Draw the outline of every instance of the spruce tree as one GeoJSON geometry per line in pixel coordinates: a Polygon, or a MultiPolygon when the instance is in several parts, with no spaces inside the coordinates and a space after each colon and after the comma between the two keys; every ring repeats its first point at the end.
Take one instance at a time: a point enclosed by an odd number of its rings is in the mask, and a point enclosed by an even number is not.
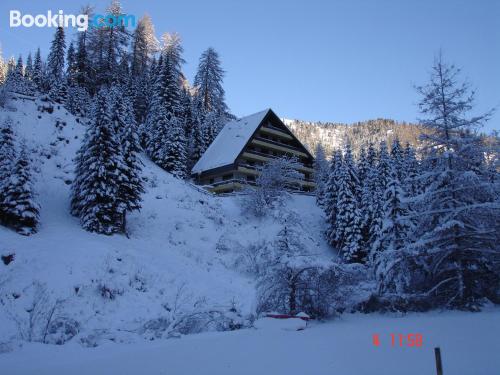
{"type": "Polygon", "coordinates": [[[494,258],[500,254],[500,217],[498,201],[491,184],[480,171],[485,165],[484,156],[478,167],[478,155],[482,154],[481,144],[472,130],[489,119],[491,112],[473,117],[467,115],[474,105],[474,93],[468,84],[459,82],[459,70],[454,65],[446,64],[439,55],[434,64],[429,83],[416,89],[423,96],[418,106],[424,117],[420,122],[431,131],[423,138],[426,143],[426,178],[425,191],[416,201],[418,216],[416,235],[418,240],[413,247],[417,257],[425,259],[429,272],[427,288],[424,292],[435,304],[471,310],[479,309],[485,298],[496,298],[499,277],[494,268],[494,258]]]}
{"type": "Polygon", "coordinates": [[[47,84],[50,98],[59,103],[64,103],[66,99],[67,89],[64,77],[65,51],[66,47],[65,40],[64,28],[60,26],[56,30],[54,38],[52,42],[49,54],[47,60],[47,84]]]}
{"type": "Polygon", "coordinates": [[[380,205],[379,196],[377,160],[376,152],[372,143],[370,143],[367,151],[365,157],[361,159],[359,168],[365,176],[361,181],[360,203],[361,219],[361,231],[363,239],[363,245],[365,249],[370,249],[373,244],[372,231],[377,228],[378,223],[377,219],[379,215],[380,205]]]}
{"type": "Polygon", "coordinates": [[[123,95],[123,91],[118,88],[112,88],[108,98],[108,103],[111,113],[111,120],[114,126],[114,130],[119,137],[120,151],[122,162],[119,166],[117,171],[120,175],[118,179],[119,183],[117,199],[118,209],[121,216],[122,232],[126,232],[126,213],[140,209],[141,195],[144,191],[143,184],[141,179],[142,163],[139,158],[140,147],[131,99],[129,95],[123,95]]]}
{"type": "Polygon", "coordinates": [[[194,81],[194,85],[196,92],[195,96],[199,104],[199,108],[202,121],[206,147],[208,147],[215,138],[229,116],[227,104],[225,102],[225,92],[222,83],[223,83],[224,71],[222,68],[218,53],[212,47],[202,53],[194,81]]]}
{"type": "Polygon", "coordinates": [[[340,150],[335,150],[330,161],[329,174],[325,190],[324,209],[326,217],[327,225],[326,238],[327,236],[328,241],[332,246],[336,247],[338,241],[336,229],[337,221],[337,209],[338,185],[340,170],[343,161],[342,158],[342,154],[340,150]]]}
{"type": "Polygon", "coordinates": [[[118,198],[121,177],[119,169],[123,162],[121,151],[114,125],[112,122],[106,98],[107,94],[103,89],[97,96],[91,123],[88,128],[85,138],[77,155],[76,174],[72,189],[72,213],[79,216],[83,228],[90,231],[109,235],[121,231],[123,225],[122,221],[123,217],[118,198]]]}
{"type": "Polygon", "coordinates": [[[412,272],[409,267],[409,258],[405,248],[410,244],[411,233],[413,229],[407,204],[405,198],[405,194],[402,188],[398,175],[396,167],[396,161],[391,166],[391,176],[383,196],[383,208],[382,206],[383,218],[381,232],[379,240],[381,242],[379,247],[380,251],[372,254],[373,258],[371,261],[374,266],[379,293],[395,293],[402,295],[410,290],[410,277],[412,272]]]}
{"type": "Polygon", "coordinates": [[[179,177],[185,177],[187,170],[187,141],[185,135],[185,124],[183,118],[183,111],[181,103],[182,90],[181,86],[180,71],[183,60],[181,56],[183,50],[179,38],[176,34],[164,34],[164,46],[156,77],[154,94],[145,126],[146,136],[146,146],[149,156],[161,167],[179,177]]]}
{"type": "Polygon", "coordinates": [[[44,78],[43,71],[42,61],[41,59],[40,48],[38,48],[36,52],[33,67],[32,80],[39,91],[42,91],[43,87],[44,78]]]}
{"type": "Polygon", "coordinates": [[[31,52],[28,55],[25,70],[25,78],[29,80],[32,80],[33,70],[33,62],[31,52]]]}
{"type": "Polygon", "coordinates": [[[399,181],[404,181],[406,177],[405,175],[404,160],[404,150],[403,150],[398,138],[394,138],[391,148],[391,154],[390,154],[393,160],[393,167],[394,167],[398,177],[399,181]]]}
{"type": "Polygon", "coordinates": [[[209,48],[201,54],[197,72],[194,81],[194,85],[197,90],[197,95],[201,101],[203,110],[206,112],[215,112],[219,117],[225,115],[228,110],[225,100],[225,93],[222,84],[225,71],[221,67],[221,62],[218,54],[213,48],[209,48]]]}
{"type": "Polygon", "coordinates": [[[327,161],[323,147],[318,143],[316,147],[315,153],[314,166],[314,176],[316,187],[315,191],[316,197],[316,201],[319,206],[324,206],[325,195],[327,187],[329,170],[329,166],[327,161]]]}
{"type": "Polygon", "coordinates": [[[15,148],[14,134],[13,129],[13,122],[11,118],[7,117],[3,123],[0,132],[0,203],[2,200],[2,196],[4,195],[6,182],[9,180],[11,174],[12,168],[12,164],[16,157],[15,148]]]}
{"type": "Polygon", "coordinates": [[[30,162],[26,145],[23,143],[18,157],[13,166],[10,177],[4,184],[2,201],[0,203],[0,211],[2,223],[13,228],[19,233],[23,235],[29,235],[36,233],[39,221],[39,206],[36,200],[33,186],[32,175],[30,167],[30,162]]]}

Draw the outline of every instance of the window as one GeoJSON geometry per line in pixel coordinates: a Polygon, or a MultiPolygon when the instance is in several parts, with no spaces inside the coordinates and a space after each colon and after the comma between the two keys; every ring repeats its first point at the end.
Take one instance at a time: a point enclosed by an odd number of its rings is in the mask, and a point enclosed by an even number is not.
{"type": "Polygon", "coordinates": [[[209,184],[213,184],[214,182],[214,178],[212,178],[209,180],[209,184]]]}
{"type": "Polygon", "coordinates": [[[225,175],[222,177],[223,181],[226,181],[232,179],[233,175],[234,174],[229,174],[225,175]]]}
{"type": "Polygon", "coordinates": [[[255,181],[255,176],[251,175],[247,175],[246,178],[247,181],[253,181],[251,182],[255,181]]]}

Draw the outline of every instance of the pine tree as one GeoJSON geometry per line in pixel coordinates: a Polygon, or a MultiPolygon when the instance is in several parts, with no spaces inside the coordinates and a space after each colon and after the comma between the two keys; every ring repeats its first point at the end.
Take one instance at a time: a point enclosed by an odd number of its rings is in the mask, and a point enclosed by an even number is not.
{"type": "Polygon", "coordinates": [[[315,151],[314,170],[314,176],[316,187],[315,191],[316,195],[316,201],[319,206],[323,206],[324,204],[325,196],[327,185],[328,180],[329,166],[325,156],[324,148],[319,144],[318,144],[315,151]]]}
{"type": "MultiPolygon", "coordinates": [[[[89,28],[85,37],[89,59],[94,72],[92,79],[93,85],[89,92],[98,91],[101,86],[108,86],[112,83],[114,71],[118,66],[121,57],[126,55],[130,36],[122,23],[121,25],[105,26],[94,28],[89,28]]],[[[120,17],[123,13],[121,3],[117,0],[113,0],[106,10],[107,14],[116,17],[120,17]]]]}
{"type": "Polygon", "coordinates": [[[35,53],[35,58],[33,66],[32,80],[37,88],[40,92],[43,88],[43,84],[44,80],[42,62],[41,57],[40,50],[38,47],[36,54],[35,53]]]}
{"type": "Polygon", "coordinates": [[[342,154],[340,150],[335,150],[330,161],[329,174],[325,191],[324,208],[326,217],[327,225],[326,237],[331,245],[335,247],[337,246],[338,241],[336,229],[337,221],[337,211],[338,185],[341,164],[342,166],[342,154]]]}
{"type": "Polygon", "coordinates": [[[431,130],[430,135],[423,135],[426,142],[426,189],[416,202],[418,213],[416,236],[418,240],[413,248],[419,258],[425,259],[429,274],[426,295],[436,303],[451,307],[474,310],[479,308],[484,298],[495,296],[499,279],[494,267],[494,257],[499,255],[500,225],[499,205],[491,184],[478,169],[483,169],[485,165],[484,156],[478,167],[478,157],[482,152],[480,144],[472,130],[489,119],[491,112],[474,117],[467,117],[468,112],[474,107],[474,94],[467,83],[459,83],[459,69],[444,62],[439,55],[434,64],[429,83],[416,89],[423,96],[418,107],[425,118],[421,120],[422,124],[431,130]]]}
{"type": "Polygon", "coordinates": [[[182,50],[179,37],[175,34],[164,34],[164,47],[156,78],[154,94],[145,127],[146,135],[146,145],[148,153],[153,161],[178,177],[185,177],[187,170],[187,143],[182,115],[181,97],[182,93],[181,89],[180,70],[183,60],[181,56],[182,50]]]}
{"type": "Polygon", "coordinates": [[[370,143],[365,157],[360,160],[359,172],[365,176],[361,181],[360,203],[361,219],[361,231],[363,239],[363,245],[365,249],[371,249],[373,242],[372,230],[378,229],[380,204],[379,198],[380,198],[378,182],[377,156],[373,144],[370,143]]]}
{"type": "Polygon", "coordinates": [[[398,138],[394,138],[391,148],[391,154],[390,154],[393,160],[393,166],[398,177],[399,181],[404,181],[406,177],[405,175],[404,160],[404,150],[403,150],[398,138]]]}
{"type": "Polygon", "coordinates": [[[191,170],[192,168],[201,157],[206,149],[205,141],[204,140],[202,126],[196,107],[193,106],[191,131],[189,141],[189,159],[188,170],[191,170]]]}
{"type": "Polygon", "coordinates": [[[197,95],[201,101],[203,110],[206,112],[216,112],[219,116],[223,116],[227,113],[228,109],[225,103],[225,93],[222,84],[225,71],[222,69],[218,53],[213,48],[209,48],[201,54],[197,72],[195,77],[194,84],[197,90],[197,95]]]}
{"type": "Polygon", "coordinates": [[[4,60],[2,53],[1,46],[0,47],[0,86],[4,84],[6,80],[7,70],[7,66],[4,60]]]}
{"type": "Polygon", "coordinates": [[[3,197],[5,190],[5,184],[9,179],[11,174],[12,168],[12,164],[16,157],[15,148],[14,134],[13,129],[13,122],[11,118],[7,117],[2,125],[0,133],[1,138],[0,139],[0,203],[3,199],[3,197]]]}
{"type": "Polygon", "coordinates": [[[120,173],[118,168],[122,166],[123,160],[114,125],[111,120],[106,98],[107,93],[103,89],[97,96],[92,117],[93,121],[90,125],[76,159],[76,174],[72,189],[72,213],[79,216],[84,229],[90,231],[109,235],[121,231],[123,225],[122,220],[123,218],[121,208],[117,199],[120,185],[120,173]]]}
{"type": "Polygon", "coordinates": [[[361,213],[359,210],[357,196],[359,182],[356,169],[349,144],[347,144],[343,161],[340,168],[337,184],[336,217],[336,224],[334,229],[335,237],[339,251],[343,258],[349,262],[364,262],[366,255],[362,248],[361,223],[361,213]]]}
{"type": "Polygon", "coordinates": [[[365,256],[362,249],[361,220],[361,215],[357,206],[357,202],[354,192],[351,190],[356,187],[350,186],[351,181],[349,176],[350,174],[347,165],[343,164],[340,170],[340,179],[338,183],[339,189],[337,203],[336,238],[338,238],[338,244],[339,252],[346,261],[351,262],[364,262],[365,256]]]}
{"type": "Polygon", "coordinates": [[[133,36],[132,47],[132,60],[131,69],[133,77],[139,77],[143,78],[147,77],[148,71],[153,55],[158,49],[158,41],[155,36],[155,30],[150,16],[146,14],[139,20],[133,36]]]}
{"type": "Polygon", "coordinates": [[[58,103],[62,103],[66,100],[67,90],[64,77],[65,50],[66,46],[65,41],[64,28],[61,26],[57,28],[50,50],[47,60],[47,82],[50,98],[58,103]]]}
{"type": "Polygon", "coordinates": [[[404,177],[406,178],[402,181],[404,190],[408,197],[414,197],[421,192],[420,183],[420,167],[415,155],[415,151],[413,147],[407,142],[404,152],[404,164],[403,162],[405,172],[404,177]]]}
{"type": "Polygon", "coordinates": [[[25,70],[25,78],[30,80],[32,79],[33,71],[33,62],[31,53],[29,53],[27,59],[25,70]]]}
{"type": "Polygon", "coordinates": [[[77,84],[76,78],[77,70],[76,54],[73,43],[71,42],[68,48],[67,53],[66,64],[67,62],[66,71],[66,75],[67,85],[69,86],[73,86],[77,84]]]}
{"type": "Polygon", "coordinates": [[[207,147],[209,146],[225,123],[229,115],[227,106],[225,102],[225,92],[222,85],[224,74],[218,54],[212,47],[202,53],[194,81],[194,85],[196,92],[196,100],[198,101],[200,113],[202,119],[205,136],[205,143],[207,147]]]}
{"type": "Polygon", "coordinates": [[[26,145],[22,144],[20,153],[13,166],[10,178],[5,182],[3,196],[0,205],[1,220],[3,224],[13,228],[19,233],[23,235],[28,235],[36,233],[39,220],[39,206],[35,198],[29,159],[26,145]]]}
{"type": "Polygon", "coordinates": [[[108,106],[110,107],[111,117],[115,132],[119,135],[120,150],[122,161],[117,171],[120,175],[118,179],[119,183],[117,199],[118,211],[122,217],[121,222],[122,226],[120,230],[126,234],[126,213],[140,209],[141,195],[144,191],[143,184],[141,178],[142,163],[138,156],[140,149],[139,140],[133,110],[132,103],[129,95],[124,95],[121,89],[114,87],[108,96],[108,106]]]}
{"type": "Polygon", "coordinates": [[[381,230],[379,252],[372,253],[373,259],[370,260],[374,266],[376,279],[378,284],[378,289],[380,294],[390,292],[396,293],[402,295],[410,290],[411,283],[410,278],[412,272],[409,267],[409,261],[406,249],[410,242],[410,236],[413,229],[407,205],[405,201],[405,195],[398,177],[396,166],[397,158],[391,166],[392,170],[388,185],[383,197],[383,224],[381,230]]]}

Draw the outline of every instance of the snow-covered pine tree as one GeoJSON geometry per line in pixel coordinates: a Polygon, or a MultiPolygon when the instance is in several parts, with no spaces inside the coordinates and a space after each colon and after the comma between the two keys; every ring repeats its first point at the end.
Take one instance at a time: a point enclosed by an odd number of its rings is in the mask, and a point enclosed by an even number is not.
{"type": "Polygon", "coordinates": [[[39,206],[37,202],[33,186],[32,175],[30,166],[30,162],[26,145],[23,143],[20,148],[20,152],[12,168],[10,176],[3,186],[3,195],[0,207],[1,220],[3,224],[13,228],[19,233],[23,235],[29,235],[36,233],[39,220],[39,206]]]}
{"type": "Polygon", "coordinates": [[[89,59],[86,43],[87,43],[87,31],[83,31],[78,34],[77,43],[76,53],[75,58],[76,67],[75,76],[75,80],[78,86],[85,89],[89,94],[94,94],[95,86],[92,82],[92,72],[91,63],[89,59]]]}
{"type": "Polygon", "coordinates": [[[329,171],[329,165],[326,159],[325,153],[323,148],[319,142],[315,150],[314,171],[314,177],[316,186],[315,191],[317,204],[322,207],[324,204],[326,190],[327,186],[329,171]]]}
{"type": "Polygon", "coordinates": [[[420,183],[420,168],[419,163],[416,158],[415,149],[407,142],[404,152],[404,160],[405,178],[402,182],[404,191],[409,198],[414,197],[421,192],[420,183]]]}
{"type": "Polygon", "coordinates": [[[200,159],[207,147],[206,147],[203,134],[202,125],[197,108],[193,105],[191,114],[192,116],[192,125],[191,132],[189,140],[189,154],[188,171],[196,164],[196,162],[200,159]]]}
{"type": "Polygon", "coordinates": [[[67,84],[68,86],[72,86],[76,84],[76,77],[77,69],[76,58],[76,54],[73,43],[71,42],[69,46],[67,51],[66,66],[66,76],[67,84]]]}
{"type": "MultiPolygon", "coordinates": [[[[89,28],[85,35],[87,51],[93,72],[91,93],[99,90],[101,86],[108,86],[112,83],[114,71],[118,66],[120,59],[127,54],[128,44],[130,36],[124,24],[110,26],[102,25],[99,27],[89,28]]],[[[119,0],[112,0],[106,10],[106,14],[117,18],[123,15],[123,11],[122,6],[119,0]]],[[[88,12],[92,12],[89,8],[88,12]]]]}
{"type": "Polygon", "coordinates": [[[131,64],[131,72],[134,77],[139,77],[146,78],[153,54],[159,49],[159,43],[155,35],[154,25],[153,24],[150,16],[146,14],[138,21],[137,26],[133,34],[131,64]]]}
{"type": "Polygon", "coordinates": [[[109,235],[122,230],[122,218],[119,203],[117,199],[120,182],[120,174],[118,168],[122,166],[123,160],[115,129],[110,117],[110,111],[106,101],[107,92],[101,90],[95,99],[94,112],[92,116],[93,121],[89,126],[76,160],[76,174],[72,189],[72,213],[78,215],[85,230],[109,235]]]}
{"type": "Polygon", "coordinates": [[[409,291],[410,287],[412,270],[410,268],[410,262],[406,249],[409,245],[412,231],[412,224],[404,193],[398,175],[395,161],[391,166],[391,175],[386,189],[383,196],[383,205],[382,209],[383,215],[381,234],[379,240],[380,246],[374,245],[380,249],[380,251],[372,253],[373,258],[370,262],[374,265],[375,276],[378,286],[378,290],[379,294],[390,293],[395,293],[400,296],[409,291]]]}
{"type": "Polygon", "coordinates": [[[345,260],[349,262],[364,262],[367,254],[362,247],[361,222],[361,213],[359,209],[357,195],[359,184],[356,167],[352,156],[352,152],[349,144],[347,144],[344,155],[343,161],[340,168],[337,184],[337,190],[335,237],[337,241],[337,246],[340,253],[345,260]]]}
{"type": "Polygon", "coordinates": [[[163,139],[162,145],[159,148],[158,163],[161,167],[175,176],[181,178],[186,177],[187,169],[187,142],[185,136],[183,123],[178,117],[172,116],[167,116],[165,127],[165,129],[162,129],[163,139]]]}
{"type": "Polygon", "coordinates": [[[144,191],[143,184],[141,179],[142,163],[139,158],[140,146],[132,103],[130,95],[124,95],[123,90],[118,87],[115,87],[110,90],[108,97],[108,105],[110,109],[110,116],[114,127],[114,131],[118,134],[120,144],[122,161],[119,166],[117,171],[120,175],[118,179],[119,183],[117,198],[118,211],[121,216],[121,231],[126,233],[126,213],[140,209],[141,195],[144,191]]]}
{"type": "Polygon", "coordinates": [[[0,133],[0,202],[2,201],[2,197],[5,191],[5,184],[8,180],[11,174],[12,164],[16,157],[15,146],[14,134],[13,129],[13,122],[11,118],[7,117],[4,121],[1,128],[0,133]]]}
{"type": "Polygon", "coordinates": [[[38,48],[35,54],[35,57],[33,67],[32,80],[39,91],[42,91],[43,89],[44,78],[42,62],[41,57],[40,48],[38,48]]]}
{"type": "Polygon", "coordinates": [[[180,43],[180,39],[177,34],[165,34],[163,38],[164,44],[161,62],[155,84],[154,95],[146,123],[146,137],[148,154],[156,163],[168,171],[179,177],[185,177],[187,170],[187,141],[185,137],[184,123],[182,118],[181,93],[180,79],[183,49],[180,43]]]}
{"type": "Polygon", "coordinates": [[[398,138],[395,138],[392,143],[391,150],[390,154],[393,160],[393,167],[398,177],[399,181],[404,181],[406,177],[405,175],[404,160],[404,151],[398,138]]]}
{"type": "Polygon", "coordinates": [[[494,257],[498,257],[500,250],[500,218],[498,197],[494,194],[491,183],[477,171],[477,156],[482,151],[477,149],[482,144],[473,140],[477,136],[471,131],[489,119],[491,112],[470,118],[468,114],[474,105],[474,92],[470,90],[470,85],[459,81],[460,70],[454,66],[444,62],[440,55],[435,61],[428,84],[416,88],[422,97],[419,106],[420,111],[424,117],[420,122],[432,132],[423,136],[426,146],[427,179],[425,192],[417,199],[418,217],[416,235],[417,241],[413,247],[416,256],[426,260],[429,274],[427,289],[423,293],[436,305],[472,310],[478,310],[485,298],[497,298],[499,276],[494,267],[494,257]]]}
{"type": "Polygon", "coordinates": [[[64,77],[65,51],[66,47],[64,29],[63,27],[59,26],[56,30],[47,60],[47,83],[49,95],[53,101],[60,103],[64,103],[67,95],[67,89],[64,77]]]}
{"type": "Polygon", "coordinates": [[[383,250],[381,241],[383,221],[384,194],[392,177],[392,174],[395,169],[393,165],[393,160],[388,152],[386,143],[383,140],[380,145],[378,161],[374,175],[375,184],[373,188],[372,214],[370,227],[369,231],[368,242],[371,246],[369,250],[370,252],[369,259],[372,260],[376,258],[377,254],[383,250]]]}
{"type": "Polygon", "coordinates": [[[33,62],[31,52],[28,55],[24,75],[26,79],[31,80],[32,80],[33,70],[33,62]]]}
{"type": "Polygon", "coordinates": [[[360,186],[363,186],[366,176],[368,168],[368,164],[365,146],[363,145],[362,144],[361,148],[357,162],[358,178],[360,182],[360,186]]]}
{"type": "Polygon", "coordinates": [[[199,104],[200,113],[203,124],[204,135],[206,147],[208,147],[215,138],[229,117],[228,108],[225,102],[225,92],[222,83],[223,83],[224,71],[221,66],[219,55],[213,48],[209,48],[202,53],[194,81],[194,85],[196,92],[195,96],[199,104]]]}
{"type": "Polygon", "coordinates": [[[338,238],[336,237],[337,233],[336,231],[337,205],[338,188],[337,184],[339,180],[340,168],[343,163],[341,150],[335,150],[330,160],[328,180],[326,184],[324,204],[323,208],[325,212],[327,225],[326,236],[330,244],[335,247],[337,246],[338,238]]]}
{"type": "Polygon", "coordinates": [[[6,79],[7,71],[7,64],[6,64],[2,54],[1,45],[0,48],[0,86],[4,84],[6,79]]]}
{"type": "Polygon", "coordinates": [[[225,92],[222,85],[224,74],[218,53],[212,48],[209,48],[203,52],[200,58],[197,72],[194,81],[194,85],[197,91],[197,95],[201,101],[203,110],[206,112],[216,112],[219,117],[225,116],[228,111],[228,108],[225,102],[225,92]]]}
{"type": "Polygon", "coordinates": [[[364,173],[364,177],[361,181],[360,203],[361,219],[361,231],[363,239],[363,247],[369,250],[372,246],[372,229],[374,229],[373,225],[377,226],[379,223],[377,219],[381,216],[379,212],[380,208],[378,182],[377,155],[373,143],[370,143],[365,157],[360,159],[359,168],[364,173]]]}

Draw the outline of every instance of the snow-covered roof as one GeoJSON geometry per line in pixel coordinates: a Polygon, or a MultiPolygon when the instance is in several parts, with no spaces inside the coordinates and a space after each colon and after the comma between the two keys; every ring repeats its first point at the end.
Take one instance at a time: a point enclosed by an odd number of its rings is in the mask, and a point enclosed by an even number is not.
{"type": "Polygon", "coordinates": [[[226,123],[215,139],[192,169],[194,174],[231,164],[235,161],[237,157],[250,138],[266,116],[270,109],[269,109],[226,123]]]}

